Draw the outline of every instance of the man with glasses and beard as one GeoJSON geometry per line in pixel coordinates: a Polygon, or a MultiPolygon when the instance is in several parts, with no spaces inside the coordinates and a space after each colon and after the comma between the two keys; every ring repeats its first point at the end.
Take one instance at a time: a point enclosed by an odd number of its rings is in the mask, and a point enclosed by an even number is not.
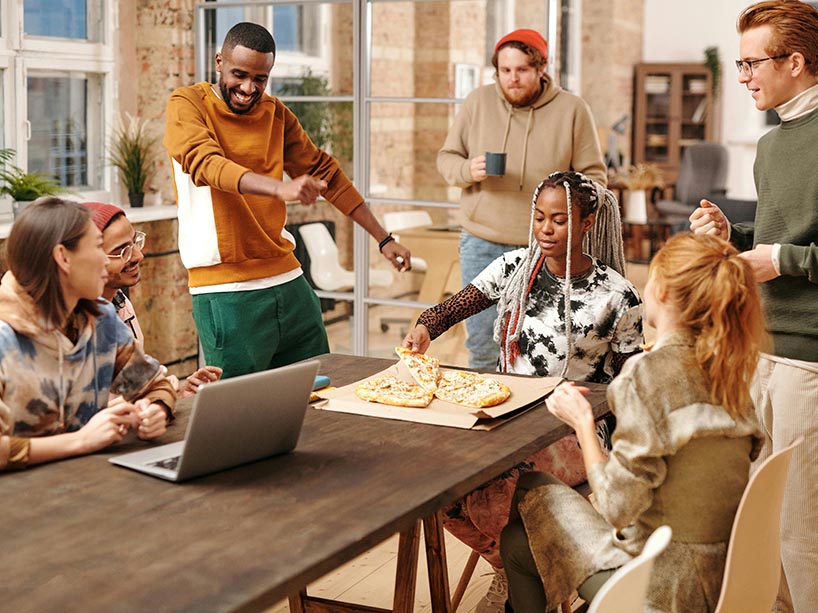
{"type": "MultiPolygon", "coordinates": [[[[519,28],[497,41],[492,61],[495,71],[495,83],[478,88],[468,95],[450,130],[437,158],[438,170],[448,184],[461,188],[460,221],[462,228],[459,251],[462,281],[464,287],[503,253],[528,245],[531,196],[540,181],[555,171],[574,170],[605,186],[607,177],[594,121],[587,103],[562,89],[546,73],[547,43],[538,31],[519,28]],[[487,176],[485,152],[506,153],[506,167],[504,176],[487,176]]],[[[499,346],[492,336],[497,309],[493,307],[466,320],[470,367],[481,370],[495,370],[498,364],[499,346]]]]}
{"type": "Polygon", "coordinates": [[[693,232],[714,234],[734,243],[753,267],[764,304],[768,330],[773,340],[770,351],[761,355],[752,388],[753,401],[769,441],[758,461],[790,444],[800,434],[805,442],[793,453],[781,516],[781,553],[783,573],[775,611],[803,613],[818,611],[818,409],[818,218],[818,90],[818,11],[808,3],[790,0],[771,0],[751,5],[739,15],[740,57],[736,62],[739,82],[746,87],[759,111],[775,109],[782,122],[759,140],[754,168],[758,199],[754,224],[730,224],[718,207],[705,199],[690,217],[693,232]]]}
{"type": "Polygon", "coordinates": [[[410,253],[384,230],[334,158],[314,145],[292,112],[279,100],[264,93],[275,58],[275,43],[269,32],[260,25],[244,22],[231,28],[215,58],[219,84],[202,83],[177,89],[169,98],[164,144],[170,154],[178,204],[180,257],[188,270],[195,322],[207,362],[223,368],[225,378],[285,365],[330,351],[318,299],[304,277],[293,252],[295,238],[285,230],[287,201],[311,205],[322,193],[337,209],[357,222],[379,243],[379,249],[398,271],[411,269],[410,253]],[[282,180],[285,172],[292,180],[282,180]]]}
{"type": "MultiPolygon", "coordinates": [[[[119,318],[128,326],[137,342],[144,347],[144,336],[132,304],[123,290],[135,286],[140,280],[140,263],[144,260],[145,233],[135,230],[122,209],[112,204],[96,202],[87,202],[83,205],[91,211],[93,221],[102,234],[102,247],[108,258],[106,268],[107,280],[103,290],[102,297],[112,303],[119,318]]],[[[219,380],[222,370],[213,366],[204,366],[181,382],[173,374],[167,377],[179,397],[185,397],[194,394],[202,384],[219,380]]]]}

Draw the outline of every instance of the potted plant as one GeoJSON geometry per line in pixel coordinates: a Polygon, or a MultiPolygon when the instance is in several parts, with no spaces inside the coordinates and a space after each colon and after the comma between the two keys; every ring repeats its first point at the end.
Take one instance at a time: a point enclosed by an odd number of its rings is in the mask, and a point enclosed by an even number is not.
{"type": "Polygon", "coordinates": [[[127,123],[120,121],[113,131],[111,151],[111,163],[119,170],[121,178],[127,190],[130,207],[142,207],[144,200],[144,189],[154,163],[154,156],[153,147],[157,139],[148,134],[149,120],[143,120],[126,113],[127,123]]]}
{"type": "Polygon", "coordinates": [[[647,223],[647,191],[664,187],[664,178],[661,170],[656,164],[644,163],[631,166],[625,174],[620,176],[619,180],[626,186],[627,191],[623,205],[623,220],[632,223],[647,223]]]}
{"type": "Polygon", "coordinates": [[[0,174],[0,193],[9,195],[13,201],[12,206],[13,216],[16,218],[20,211],[30,202],[43,196],[54,195],[62,191],[62,187],[53,176],[37,172],[27,172],[17,166],[5,164],[14,157],[15,153],[13,149],[0,150],[0,160],[4,164],[0,174]]]}

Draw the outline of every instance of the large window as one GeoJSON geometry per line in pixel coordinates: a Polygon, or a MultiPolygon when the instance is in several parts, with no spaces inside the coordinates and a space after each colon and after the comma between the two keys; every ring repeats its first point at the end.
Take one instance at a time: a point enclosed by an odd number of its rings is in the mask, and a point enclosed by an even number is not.
{"type": "MultiPolygon", "coordinates": [[[[210,0],[197,6],[197,78],[215,80],[212,57],[229,27],[240,20],[257,21],[273,32],[278,50],[270,81],[270,93],[277,96],[294,111],[314,141],[337,156],[375,214],[387,226],[387,215],[397,212],[422,213],[430,223],[445,229],[457,222],[458,190],[446,185],[436,170],[436,155],[465,96],[478,86],[492,84],[494,69],[489,65],[495,42],[509,30],[523,26],[546,32],[547,0],[446,0],[433,2],[404,0],[275,1],[237,4],[224,0],[210,0]]],[[[354,271],[355,284],[316,292],[328,303],[324,319],[344,332],[330,335],[333,352],[380,355],[367,341],[370,325],[395,335],[386,353],[390,354],[423,303],[459,286],[459,274],[439,275],[436,284],[427,283],[423,272],[395,275],[366,233],[324,202],[311,207],[291,206],[287,212],[290,226],[319,221],[332,228],[341,267],[354,271]]],[[[437,273],[446,262],[427,253],[427,267],[437,273]]],[[[456,249],[457,231],[446,233],[446,254],[456,249]]],[[[409,244],[409,229],[396,229],[409,244]]]]}
{"type": "Polygon", "coordinates": [[[25,35],[85,40],[93,42],[101,41],[102,21],[102,0],[24,0],[24,10],[23,23],[25,35]]]}
{"type": "MultiPolygon", "coordinates": [[[[22,26],[6,31],[0,41],[0,87],[4,121],[0,129],[0,147],[14,149],[16,153],[13,163],[25,171],[42,173],[55,177],[64,188],[77,196],[110,188],[105,160],[106,131],[113,123],[112,96],[114,64],[112,37],[114,30],[113,20],[115,0],[0,0],[0,11],[9,18],[4,23],[18,23],[22,26]]],[[[0,218],[7,221],[10,213],[10,199],[4,198],[0,203],[0,218]]]]}

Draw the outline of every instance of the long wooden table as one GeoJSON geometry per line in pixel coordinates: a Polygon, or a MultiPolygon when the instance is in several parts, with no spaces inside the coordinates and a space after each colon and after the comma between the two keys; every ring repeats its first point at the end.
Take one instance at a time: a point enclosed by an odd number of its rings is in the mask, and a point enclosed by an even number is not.
{"type": "MultiPolygon", "coordinates": [[[[295,452],[176,485],[108,464],[107,457],[147,445],[136,440],[102,453],[31,468],[23,472],[0,474],[0,609],[41,611],[90,610],[143,611],[196,611],[259,610],[302,591],[303,587],[398,532],[410,532],[419,520],[434,518],[440,508],[570,431],[541,406],[490,432],[478,432],[308,409],[300,442],[295,452]]],[[[330,376],[334,385],[345,385],[383,369],[389,360],[337,355],[321,355],[321,372],[330,376]]],[[[160,442],[182,439],[190,401],[181,402],[179,418],[160,442]]],[[[605,410],[603,386],[595,386],[591,398],[599,415],[605,410]]],[[[438,601],[434,610],[446,610],[449,604],[438,601]]]]}

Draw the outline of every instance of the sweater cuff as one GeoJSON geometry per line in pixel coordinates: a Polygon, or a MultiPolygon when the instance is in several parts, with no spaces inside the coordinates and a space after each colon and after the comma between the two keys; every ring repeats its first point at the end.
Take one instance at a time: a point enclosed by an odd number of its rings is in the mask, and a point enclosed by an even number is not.
{"type": "Polygon", "coordinates": [[[776,272],[780,277],[781,273],[780,262],[780,258],[781,244],[775,242],[772,247],[771,254],[771,259],[772,265],[776,272]]]}
{"type": "Polygon", "coordinates": [[[5,466],[6,470],[18,470],[26,468],[29,462],[30,446],[30,439],[26,438],[10,436],[8,437],[9,445],[8,458],[5,466]]]}

